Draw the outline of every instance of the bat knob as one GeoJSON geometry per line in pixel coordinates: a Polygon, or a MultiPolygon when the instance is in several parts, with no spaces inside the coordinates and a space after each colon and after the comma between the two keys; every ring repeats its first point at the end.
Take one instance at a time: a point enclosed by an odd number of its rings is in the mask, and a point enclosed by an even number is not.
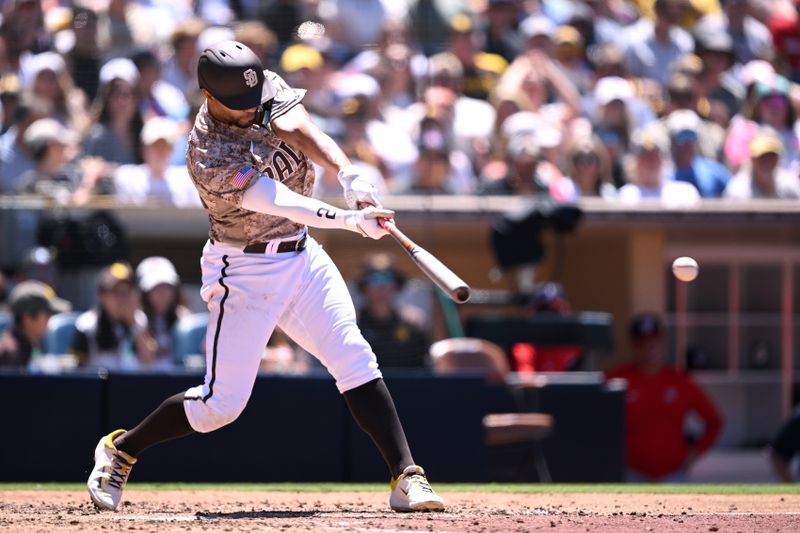
{"type": "Polygon", "coordinates": [[[456,297],[459,303],[464,303],[468,301],[471,295],[469,287],[461,287],[456,290],[456,297]]]}

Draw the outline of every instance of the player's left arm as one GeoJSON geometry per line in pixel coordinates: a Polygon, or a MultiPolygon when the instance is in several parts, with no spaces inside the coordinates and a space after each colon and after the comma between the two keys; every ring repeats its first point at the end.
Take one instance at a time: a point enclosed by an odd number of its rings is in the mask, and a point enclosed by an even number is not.
{"type": "Polygon", "coordinates": [[[304,106],[297,104],[272,120],[271,125],[276,135],[292,147],[304,153],[313,161],[323,167],[324,171],[336,174],[343,187],[345,200],[350,209],[357,209],[365,204],[381,207],[375,187],[365,179],[360,178],[360,172],[357,166],[353,165],[348,157],[338,145],[314,123],[304,106]]]}

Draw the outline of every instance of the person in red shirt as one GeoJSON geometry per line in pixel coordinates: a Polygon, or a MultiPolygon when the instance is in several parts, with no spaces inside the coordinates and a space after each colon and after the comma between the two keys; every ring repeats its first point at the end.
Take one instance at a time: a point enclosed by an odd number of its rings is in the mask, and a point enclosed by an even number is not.
{"type": "Polygon", "coordinates": [[[687,481],[686,474],[693,463],[712,446],[720,433],[722,421],[717,409],[709,398],[686,373],[680,372],[665,363],[665,351],[662,325],[657,316],[648,313],[635,316],[631,322],[629,331],[634,358],[631,363],[607,374],[607,378],[623,378],[628,384],[626,399],[626,463],[629,472],[628,479],[632,481],[666,482],[687,481]],[[690,412],[698,415],[705,425],[703,434],[689,439],[685,433],[685,422],[690,412]]]}

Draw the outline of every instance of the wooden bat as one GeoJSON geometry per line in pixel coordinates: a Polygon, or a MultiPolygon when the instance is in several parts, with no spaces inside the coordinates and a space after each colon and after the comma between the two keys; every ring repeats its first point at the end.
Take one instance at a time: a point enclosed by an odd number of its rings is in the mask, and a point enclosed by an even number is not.
{"type": "Polygon", "coordinates": [[[386,229],[396,242],[402,246],[417,266],[456,303],[464,303],[470,298],[471,290],[469,286],[451,270],[426,250],[419,246],[401,231],[396,226],[390,219],[379,219],[382,226],[386,229]]]}

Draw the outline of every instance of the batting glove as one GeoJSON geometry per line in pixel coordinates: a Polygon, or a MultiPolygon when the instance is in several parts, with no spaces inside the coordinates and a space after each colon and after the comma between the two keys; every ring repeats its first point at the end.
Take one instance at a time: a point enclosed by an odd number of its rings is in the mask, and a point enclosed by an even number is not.
{"type": "Polygon", "coordinates": [[[352,210],[358,209],[360,204],[364,203],[378,207],[381,205],[377,197],[377,191],[374,186],[360,175],[360,169],[354,165],[350,165],[340,170],[337,177],[343,188],[344,197],[348,207],[352,210]]]}
{"type": "Polygon", "coordinates": [[[394,211],[386,209],[369,206],[362,210],[355,210],[346,212],[343,219],[346,228],[352,231],[361,233],[364,237],[368,237],[377,240],[389,233],[379,224],[379,219],[391,219],[395,215],[394,211]]]}

